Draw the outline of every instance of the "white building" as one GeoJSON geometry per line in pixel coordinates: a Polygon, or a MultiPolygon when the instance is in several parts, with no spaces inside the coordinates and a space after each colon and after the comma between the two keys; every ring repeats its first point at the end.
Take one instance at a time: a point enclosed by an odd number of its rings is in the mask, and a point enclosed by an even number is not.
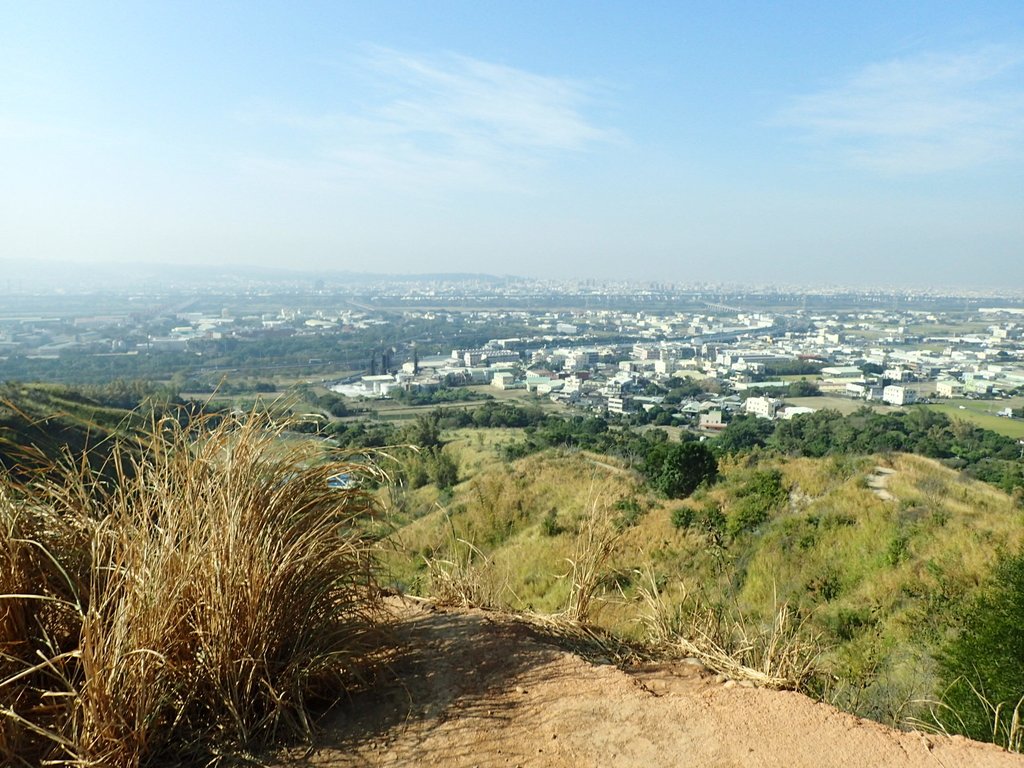
{"type": "Polygon", "coordinates": [[[515,378],[514,374],[507,372],[500,372],[495,373],[491,383],[493,387],[502,390],[510,389],[513,387],[515,378]]]}
{"type": "Polygon", "coordinates": [[[521,359],[515,350],[488,348],[481,348],[477,349],[453,350],[451,357],[454,362],[461,359],[466,367],[473,367],[485,362],[491,365],[498,363],[517,362],[521,359]]]}
{"type": "Polygon", "coordinates": [[[963,385],[958,381],[950,379],[939,381],[936,386],[936,395],[940,397],[945,397],[950,398],[962,396],[964,390],[963,385]]]}
{"type": "Polygon", "coordinates": [[[632,412],[632,398],[628,395],[620,394],[618,395],[609,397],[607,408],[609,413],[618,414],[626,414],[632,412]]]}
{"type": "Polygon", "coordinates": [[[782,405],[782,401],[776,398],[762,397],[750,397],[744,403],[744,411],[749,414],[753,414],[759,418],[774,419],[778,410],[782,405]]]}
{"type": "Polygon", "coordinates": [[[900,385],[889,385],[884,388],[882,396],[883,402],[898,406],[908,405],[917,401],[917,391],[900,385]]]}
{"type": "Polygon", "coordinates": [[[597,363],[598,355],[595,350],[590,350],[578,349],[571,352],[566,358],[565,367],[568,369],[574,369],[590,367],[597,363]]]}
{"type": "Polygon", "coordinates": [[[386,397],[391,389],[398,383],[395,377],[389,374],[379,374],[377,375],[369,375],[360,377],[362,384],[368,394],[380,397],[386,397]]]}
{"type": "Polygon", "coordinates": [[[781,409],[778,415],[783,420],[790,420],[795,416],[814,413],[817,410],[812,408],[799,406],[788,406],[781,409]]]}

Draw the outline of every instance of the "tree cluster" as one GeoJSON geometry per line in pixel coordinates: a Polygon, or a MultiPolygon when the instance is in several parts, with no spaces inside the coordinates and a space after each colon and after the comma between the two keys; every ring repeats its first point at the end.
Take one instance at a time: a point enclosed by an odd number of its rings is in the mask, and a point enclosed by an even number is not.
{"type": "Polygon", "coordinates": [[[1011,492],[1016,487],[1024,487],[1024,468],[1020,461],[1020,447],[1013,439],[964,421],[951,419],[945,415],[922,407],[916,407],[892,413],[877,413],[865,407],[846,417],[834,410],[824,410],[774,422],[739,416],[721,433],[716,446],[721,453],[737,453],[759,447],[773,449],[786,455],[816,457],[840,454],[866,454],[895,451],[913,453],[940,460],[1011,492]]]}

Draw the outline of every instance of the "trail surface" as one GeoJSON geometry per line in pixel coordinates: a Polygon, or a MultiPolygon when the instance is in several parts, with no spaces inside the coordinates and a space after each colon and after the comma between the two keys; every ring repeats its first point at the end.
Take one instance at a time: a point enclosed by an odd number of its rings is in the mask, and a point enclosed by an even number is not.
{"type": "Polygon", "coordinates": [[[677,664],[652,666],[627,672],[609,664],[595,664],[560,648],[540,629],[508,617],[477,611],[445,611],[393,600],[399,653],[384,680],[371,692],[354,698],[332,716],[314,753],[282,757],[277,765],[340,768],[351,766],[411,766],[573,768],[652,768],[757,766],[795,768],[866,766],[949,768],[1024,768],[1024,757],[967,740],[896,731],[842,712],[795,693],[748,688],[717,677],[699,665],[677,664]]]}
{"type": "Polygon", "coordinates": [[[874,469],[872,474],[867,476],[867,483],[869,488],[880,498],[885,501],[896,501],[894,495],[887,489],[892,476],[896,473],[895,469],[879,466],[874,469]]]}

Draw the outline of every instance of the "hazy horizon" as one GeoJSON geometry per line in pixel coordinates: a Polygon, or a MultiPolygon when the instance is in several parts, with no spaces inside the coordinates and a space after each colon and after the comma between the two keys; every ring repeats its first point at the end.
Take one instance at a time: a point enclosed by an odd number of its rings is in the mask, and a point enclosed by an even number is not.
{"type": "Polygon", "coordinates": [[[1024,286],[1016,284],[989,285],[961,283],[947,284],[920,281],[902,286],[887,280],[854,282],[779,280],[772,281],[702,280],[645,280],[633,278],[593,278],[582,274],[571,278],[541,277],[516,273],[401,271],[383,272],[328,268],[305,268],[301,266],[133,262],[86,262],[35,260],[25,263],[0,259],[0,295],[127,293],[147,294],[155,290],[227,292],[266,290],[275,285],[292,290],[343,290],[390,286],[396,289],[404,284],[441,287],[465,285],[493,283],[499,291],[502,284],[547,286],[554,292],[595,289],[615,291],[645,290],[739,294],[747,293],[868,294],[999,297],[1015,302],[1024,300],[1024,286]]]}
{"type": "Polygon", "coordinates": [[[689,7],[606,4],[346,3],[177,5],[40,3],[0,5],[0,258],[45,272],[46,264],[250,265],[257,268],[369,273],[464,273],[685,283],[996,288],[1020,290],[1024,279],[1024,5],[986,1],[953,8],[931,3],[788,4],[726,3],[689,7]]]}

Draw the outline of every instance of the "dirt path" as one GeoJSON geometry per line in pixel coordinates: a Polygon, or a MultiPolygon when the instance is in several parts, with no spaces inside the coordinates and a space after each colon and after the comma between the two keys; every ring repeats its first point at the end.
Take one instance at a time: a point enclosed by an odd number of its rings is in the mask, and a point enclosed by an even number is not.
{"type": "Polygon", "coordinates": [[[587,460],[593,465],[617,474],[631,474],[630,470],[587,456],[587,460]]]}
{"type": "Polygon", "coordinates": [[[494,768],[509,766],[564,768],[650,768],[756,766],[798,768],[877,766],[948,768],[1024,767],[1024,757],[965,740],[894,731],[836,710],[798,694],[743,687],[720,679],[696,664],[659,665],[627,673],[609,664],[594,664],[558,648],[536,628],[510,618],[476,611],[449,612],[395,602],[398,642],[403,650],[391,667],[391,675],[371,693],[356,697],[332,716],[318,749],[310,755],[285,757],[278,765],[341,768],[351,766],[440,766],[494,768]]]}
{"type": "Polygon", "coordinates": [[[880,498],[885,501],[895,501],[895,497],[888,489],[888,485],[896,470],[891,468],[877,466],[871,475],[868,475],[867,480],[868,487],[880,498]]]}

